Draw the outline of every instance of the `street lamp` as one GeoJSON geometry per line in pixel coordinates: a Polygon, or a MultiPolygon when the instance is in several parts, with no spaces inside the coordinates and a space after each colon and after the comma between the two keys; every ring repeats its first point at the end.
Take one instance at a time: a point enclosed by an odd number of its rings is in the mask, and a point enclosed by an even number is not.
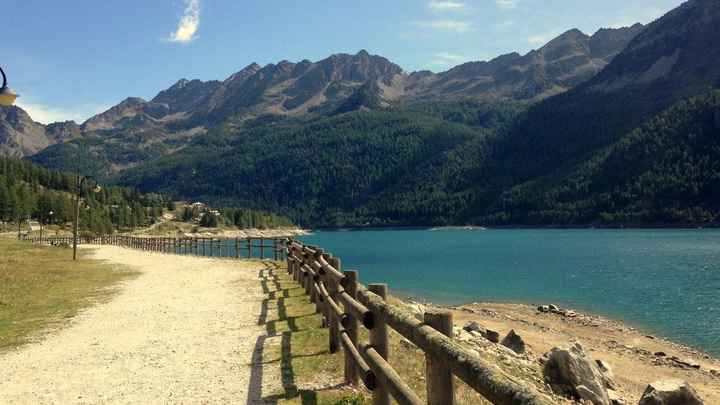
{"type": "MultiPolygon", "coordinates": [[[[86,177],[81,177],[78,169],[76,176],[76,190],[75,211],[73,229],[73,260],[77,260],[77,247],[78,231],[80,208],[80,201],[82,186],[89,179],[86,177]]],[[[95,193],[98,193],[102,191],[102,187],[96,183],[96,184],[92,191],[95,193]]],[[[89,204],[88,207],[89,210],[89,204]]]]}
{"type": "Polygon", "coordinates": [[[14,91],[7,86],[7,79],[4,71],[0,67],[0,73],[2,76],[2,86],[0,89],[0,106],[12,106],[14,102],[18,96],[14,91]]]}
{"type": "Polygon", "coordinates": [[[54,213],[51,209],[48,213],[47,217],[43,216],[41,211],[40,226],[40,243],[44,242],[43,241],[43,228],[45,221],[46,217],[49,221],[54,213]]]}

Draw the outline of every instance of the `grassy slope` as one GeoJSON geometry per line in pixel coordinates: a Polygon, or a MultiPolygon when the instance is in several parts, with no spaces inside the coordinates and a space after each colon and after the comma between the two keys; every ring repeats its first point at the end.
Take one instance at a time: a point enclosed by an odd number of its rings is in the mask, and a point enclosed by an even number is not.
{"type": "MultiPolygon", "coordinates": [[[[315,312],[315,307],[304,294],[304,290],[287,275],[283,267],[274,272],[276,280],[266,280],[263,287],[267,294],[267,315],[261,319],[261,324],[266,325],[269,335],[280,335],[280,345],[265,344],[262,358],[263,364],[281,363],[283,392],[270,393],[263,398],[278,400],[278,404],[358,405],[372,403],[370,392],[362,388],[352,388],[343,385],[344,362],[342,350],[334,354],[328,353],[328,328],[321,328],[321,316],[315,312]]],[[[421,398],[425,399],[425,357],[422,351],[391,330],[390,339],[390,363],[409,385],[421,398]]],[[[489,404],[478,394],[462,382],[456,379],[456,401],[458,405],[472,405],[489,404]]],[[[360,326],[360,342],[368,342],[368,332],[360,326]]],[[[391,297],[391,302],[400,305],[400,301],[391,297]]]]}
{"type": "Polygon", "coordinates": [[[72,262],[72,253],[69,249],[36,246],[23,242],[0,239],[0,351],[26,343],[44,329],[62,324],[81,310],[109,298],[115,290],[111,287],[118,282],[134,275],[134,273],[118,269],[114,266],[90,259],[83,252],[77,262],[72,262]]]}

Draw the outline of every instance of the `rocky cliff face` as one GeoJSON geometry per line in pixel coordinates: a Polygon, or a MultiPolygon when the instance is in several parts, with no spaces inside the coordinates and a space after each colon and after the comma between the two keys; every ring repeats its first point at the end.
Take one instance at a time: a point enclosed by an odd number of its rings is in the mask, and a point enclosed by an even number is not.
{"type": "Polygon", "coordinates": [[[0,153],[11,156],[24,156],[36,153],[48,146],[52,141],[47,137],[44,126],[32,120],[30,116],[22,109],[16,106],[8,107],[4,107],[0,106],[0,153]]]}

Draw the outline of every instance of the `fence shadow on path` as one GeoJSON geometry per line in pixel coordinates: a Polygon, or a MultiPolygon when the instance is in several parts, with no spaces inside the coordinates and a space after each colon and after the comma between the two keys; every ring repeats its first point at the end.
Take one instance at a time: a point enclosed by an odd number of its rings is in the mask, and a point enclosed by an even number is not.
{"type": "Polygon", "coordinates": [[[303,390],[298,388],[296,381],[296,371],[293,362],[303,358],[321,356],[327,354],[327,350],[310,353],[300,353],[299,349],[293,353],[293,336],[297,333],[320,327],[320,318],[304,293],[304,288],[279,275],[285,271],[274,262],[267,262],[265,267],[259,272],[260,285],[266,297],[262,301],[258,324],[265,327],[267,333],[258,337],[253,351],[247,404],[277,404],[282,400],[299,398],[302,405],[317,405],[317,390],[303,390]],[[272,392],[264,392],[268,389],[263,386],[263,379],[267,380],[276,377],[278,367],[280,371],[280,393],[276,384],[267,384],[272,392]]]}

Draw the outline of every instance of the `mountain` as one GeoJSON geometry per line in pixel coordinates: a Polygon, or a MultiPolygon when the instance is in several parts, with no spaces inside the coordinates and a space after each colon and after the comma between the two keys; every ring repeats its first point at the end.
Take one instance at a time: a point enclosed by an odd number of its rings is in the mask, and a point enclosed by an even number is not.
{"type": "Polygon", "coordinates": [[[148,101],[134,97],[127,98],[117,105],[79,125],[74,123],[53,124],[45,137],[37,124],[30,132],[15,131],[1,139],[2,150],[17,155],[32,155],[52,145],[37,161],[58,164],[55,168],[70,168],[62,163],[63,157],[77,157],[77,149],[90,143],[94,154],[85,157],[104,163],[106,173],[117,172],[147,160],[172,153],[185,145],[189,139],[205,133],[207,129],[223,123],[240,125],[245,121],[271,116],[282,117],[311,117],[326,116],[358,110],[387,108],[394,105],[432,101],[447,101],[473,99],[494,102],[513,100],[532,103],[552,95],[564,92],[596,74],[644,28],[640,23],[631,27],[601,30],[590,37],[577,30],[572,30],[556,38],[540,49],[522,56],[516,53],[505,55],[487,62],[470,62],[441,73],[419,72],[409,74],[385,58],[362,51],[354,55],[337,54],[316,62],[306,60],[296,63],[285,61],[264,66],[253,63],[222,81],[180,80],[148,101]],[[102,143],[107,143],[110,150],[103,150],[102,143]],[[123,149],[122,154],[113,153],[118,148],[123,149]],[[131,148],[136,149],[142,153],[132,153],[131,148]]]}
{"type": "MultiPolygon", "coordinates": [[[[375,90],[368,87],[351,99],[361,108],[329,118],[218,128],[179,153],[132,169],[116,177],[121,184],[268,207],[292,213],[304,223],[333,226],[362,225],[436,225],[469,223],[503,225],[566,225],[717,224],[720,220],[718,198],[720,149],[715,138],[720,126],[720,97],[715,89],[720,83],[719,2],[691,0],[641,30],[617,56],[604,45],[618,39],[615,32],[607,30],[588,38],[572,30],[533,54],[535,59],[556,60],[553,53],[581,55],[589,45],[590,54],[610,61],[601,72],[559,94],[532,103],[500,102],[478,97],[473,101],[442,100],[442,96],[376,111],[363,106],[376,104],[375,90]]],[[[472,71],[501,77],[502,66],[512,66],[518,55],[510,55],[487,63],[456,68],[455,73],[473,78],[472,71]]],[[[588,61],[568,65],[566,72],[584,71],[588,61]]],[[[421,73],[429,83],[437,80],[432,73],[421,73]]]]}
{"type": "Polygon", "coordinates": [[[592,153],[613,143],[663,110],[684,99],[705,93],[720,84],[720,2],[709,0],[693,0],[685,3],[649,25],[629,43],[626,49],[616,56],[606,68],[594,77],[563,94],[546,100],[531,107],[526,115],[503,141],[496,145],[494,155],[487,162],[488,166],[502,170],[502,179],[487,185],[497,191],[514,183],[522,183],[548,171],[565,170],[589,158],[592,153]]]}
{"type": "Polygon", "coordinates": [[[720,117],[717,88],[720,83],[720,2],[691,0],[647,26],[600,30],[591,37],[573,29],[526,55],[508,54],[486,62],[468,63],[440,73],[425,72],[407,73],[386,59],[366,53],[334,55],[321,61],[248,66],[220,83],[182,80],[150,101],[130,99],[80,125],[80,137],[50,146],[30,158],[48,167],[78,166],[111,182],[148,191],[164,191],[178,197],[207,200],[219,205],[240,205],[289,213],[302,224],[336,226],[369,225],[437,225],[470,223],[501,225],[557,225],[720,224],[717,193],[720,153],[715,141],[720,117]]]}
{"type": "Polygon", "coordinates": [[[40,151],[55,142],[52,138],[49,138],[43,125],[32,120],[28,113],[19,107],[14,106],[8,107],[0,106],[0,154],[8,156],[22,156],[31,155],[40,151]]]}
{"type": "Polygon", "coordinates": [[[470,97],[491,101],[500,99],[529,100],[536,100],[564,92],[593,77],[599,72],[638,34],[645,28],[642,24],[636,24],[630,27],[615,29],[601,29],[592,36],[588,36],[577,29],[570,30],[552,40],[546,45],[523,56],[516,53],[512,53],[498,57],[488,62],[471,62],[463,64],[443,73],[435,74],[421,72],[408,76],[407,93],[410,98],[428,97],[447,99],[470,97]]]}

